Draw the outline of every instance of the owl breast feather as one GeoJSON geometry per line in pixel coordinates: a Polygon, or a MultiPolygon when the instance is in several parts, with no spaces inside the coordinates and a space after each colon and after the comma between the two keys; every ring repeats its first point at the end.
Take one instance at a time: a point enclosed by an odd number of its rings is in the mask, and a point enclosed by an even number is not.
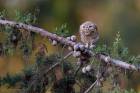
{"type": "Polygon", "coordinates": [[[99,36],[98,32],[94,33],[91,33],[91,34],[87,36],[81,33],[81,40],[84,44],[88,44],[87,43],[91,45],[97,42],[99,38],[99,36]]]}

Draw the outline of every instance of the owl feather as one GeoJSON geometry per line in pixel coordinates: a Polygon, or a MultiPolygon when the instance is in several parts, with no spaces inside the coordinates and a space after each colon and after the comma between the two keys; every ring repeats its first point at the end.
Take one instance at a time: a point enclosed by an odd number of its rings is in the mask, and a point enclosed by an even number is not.
{"type": "Polygon", "coordinates": [[[81,40],[84,44],[88,44],[90,47],[90,45],[94,45],[98,40],[99,38],[99,34],[97,30],[97,27],[95,23],[88,21],[84,22],[84,23],[80,25],[80,31],[79,29],[81,40]]]}

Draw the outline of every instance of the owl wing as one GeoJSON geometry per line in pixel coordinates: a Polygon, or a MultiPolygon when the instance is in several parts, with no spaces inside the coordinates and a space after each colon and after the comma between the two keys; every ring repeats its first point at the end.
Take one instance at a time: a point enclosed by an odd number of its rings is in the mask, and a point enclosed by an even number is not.
{"type": "Polygon", "coordinates": [[[93,45],[97,44],[96,43],[99,39],[99,33],[97,32],[95,33],[94,34],[94,35],[92,39],[92,43],[91,41],[92,45],[93,45]]]}

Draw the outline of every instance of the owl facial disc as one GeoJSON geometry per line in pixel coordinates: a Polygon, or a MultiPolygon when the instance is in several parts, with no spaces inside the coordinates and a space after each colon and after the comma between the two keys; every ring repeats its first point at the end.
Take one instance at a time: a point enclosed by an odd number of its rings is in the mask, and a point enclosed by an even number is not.
{"type": "Polygon", "coordinates": [[[84,22],[82,25],[81,23],[80,30],[84,31],[85,36],[86,35],[90,35],[92,31],[93,34],[97,29],[97,28],[96,24],[90,21],[88,21],[84,22]]]}

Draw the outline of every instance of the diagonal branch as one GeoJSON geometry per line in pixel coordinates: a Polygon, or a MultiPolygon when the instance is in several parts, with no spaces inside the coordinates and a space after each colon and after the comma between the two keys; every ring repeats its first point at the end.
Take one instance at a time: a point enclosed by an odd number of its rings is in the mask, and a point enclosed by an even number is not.
{"type": "Polygon", "coordinates": [[[25,30],[34,32],[40,34],[41,36],[48,37],[50,39],[55,40],[60,43],[63,44],[70,46],[73,46],[75,43],[64,38],[56,35],[56,34],[51,33],[46,30],[45,30],[41,28],[36,27],[34,26],[21,23],[18,23],[13,21],[5,20],[1,20],[0,18],[0,23],[1,25],[5,25],[18,28],[21,29],[25,29],[25,30]]]}
{"type": "MultiPolygon", "coordinates": [[[[55,34],[48,32],[48,31],[41,28],[30,25],[25,24],[21,23],[13,22],[15,21],[1,20],[0,18],[0,24],[6,26],[6,25],[8,26],[15,27],[19,29],[25,29],[25,30],[34,32],[39,34],[44,37],[48,37],[50,39],[55,40],[61,44],[64,44],[68,46],[74,47],[74,45],[78,44],[74,42],[68,40],[63,37],[58,36],[55,34]]],[[[125,62],[119,60],[113,59],[108,56],[101,54],[95,54],[95,56],[94,54],[95,58],[103,62],[112,64],[120,67],[126,69],[138,71],[140,68],[139,68],[134,65],[129,64],[125,62]]],[[[88,54],[92,54],[90,50],[87,51],[88,54]]]]}
{"type": "Polygon", "coordinates": [[[108,63],[114,65],[125,69],[137,71],[140,70],[140,68],[139,68],[134,65],[130,64],[126,62],[121,61],[116,59],[114,59],[109,56],[107,56],[99,53],[95,55],[96,58],[102,62],[108,63]]]}

